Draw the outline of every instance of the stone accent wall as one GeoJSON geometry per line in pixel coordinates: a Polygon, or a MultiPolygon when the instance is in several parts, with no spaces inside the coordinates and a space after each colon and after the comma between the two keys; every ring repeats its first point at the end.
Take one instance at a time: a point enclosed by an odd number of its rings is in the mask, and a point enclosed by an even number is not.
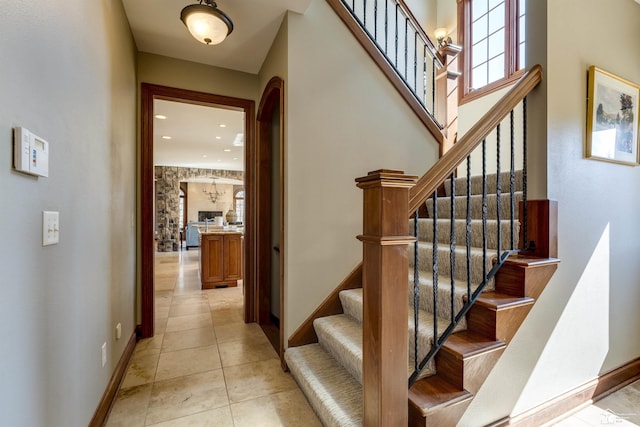
{"type": "Polygon", "coordinates": [[[237,171],[159,166],[155,166],[155,192],[156,226],[157,250],[161,252],[177,251],[179,247],[180,232],[179,227],[179,208],[180,182],[195,178],[206,178],[217,177],[244,180],[244,171],[237,171]]]}

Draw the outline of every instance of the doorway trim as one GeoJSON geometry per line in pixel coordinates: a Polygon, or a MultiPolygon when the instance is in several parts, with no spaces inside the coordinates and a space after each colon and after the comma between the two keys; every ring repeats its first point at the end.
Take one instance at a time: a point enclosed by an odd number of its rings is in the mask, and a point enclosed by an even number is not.
{"type": "Polygon", "coordinates": [[[157,99],[242,111],[245,115],[245,230],[243,273],[244,289],[244,322],[255,322],[255,258],[255,228],[256,218],[255,201],[255,153],[256,149],[255,138],[255,102],[251,100],[145,83],[141,83],[141,147],[139,168],[140,190],[140,217],[141,314],[140,337],[145,338],[154,336],[154,232],[153,228],[154,208],[153,120],[153,101],[157,99]]]}
{"type": "Polygon", "coordinates": [[[285,103],[284,80],[276,75],[266,85],[261,98],[257,114],[256,161],[256,210],[261,214],[257,217],[256,228],[257,232],[256,241],[256,264],[257,268],[256,287],[256,301],[257,321],[260,325],[271,324],[270,315],[270,295],[271,269],[270,258],[272,249],[270,236],[271,224],[271,185],[278,185],[280,190],[280,206],[279,291],[279,336],[277,345],[272,342],[278,351],[283,368],[285,368],[284,355],[284,276],[285,258],[284,243],[285,189],[284,185],[285,149],[284,137],[285,133],[285,103]],[[280,174],[278,183],[271,183],[271,170],[272,117],[275,109],[279,104],[279,114],[280,174]]]}

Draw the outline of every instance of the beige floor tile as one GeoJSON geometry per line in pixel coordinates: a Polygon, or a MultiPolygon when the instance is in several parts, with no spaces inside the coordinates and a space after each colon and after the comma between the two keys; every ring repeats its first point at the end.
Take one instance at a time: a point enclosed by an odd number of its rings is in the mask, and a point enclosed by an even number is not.
{"type": "Polygon", "coordinates": [[[207,296],[203,294],[198,295],[176,296],[172,299],[172,306],[179,306],[199,304],[205,304],[209,301],[207,296]]]}
{"type": "Polygon", "coordinates": [[[216,344],[216,341],[213,326],[208,327],[170,332],[166,332],[164,335],[164,340],[162,343],[162,352],[172,351],[205,346],[216,344]]]}
{"type": "Polygon", "coordinates": [[[157,424],[152,424],[154,425],[149,427],[234,427],[233,420],[229,406],[226,406],[212,410],[207,411],[157,424]]]}
{"type": "Polygon", "coordinates": [[[297,388],[297,386],[295,382],[290,375],[282,371],[279,360],[273,359],[269,360],[223,368],[230,402],[235,403],[297,388]]]}
{"type": "Polygon", "coordinates": [[[153,382],[160,354],[160,349],[153,349],[141,354],[134,355],[129,366],[121,387],[123,389],[153,382]]]}
{"type": "Polygon", "coordinates": [[[161,381],[167,379],[199,373],[221,368],[221,364],[216,345],[173,351],[160,354],[156,372],[155,381],[161,381]]]}
{"type": "Polygon", "coordinates": [[[210,313],[200,313],[202,314],[186,315],[187,316],[172,317],[168,318],[166,327],[165,331],[168,332],[208,327],[212,325],[212,322],[210,313]]]}
{"type": "Polygon", "coordinates": [[[300,390],[295,389],[231,405],[231,410],[233,417],[235,427],[252,427],[256,426],[283,427],[297,427],[301,426],[310,427],[323,427],[320,422],[300,390]]]}
{"type": "Polygon", "coordinates": [[[614,418],[618,420],[623,420],[632,423],[636,425],[640,425],[640,380],[595,403],[594,405],[614,416],[609,419],[614,418]],[[617,418],[614,417],[617,413],[617,418]]]}
{"type": "Polygon", "coordinates": [[[146,423],[149,425],[190,415],[229,405],[222,369],[158,382],[154,383],[147,414],[146,423]]]}
{"type": "Polygon", "coordinates": [[[119,391],[106,424],[107,427],[144,427],[146,414],[152,390],[152,383],[138,386],[119,391]]]}
{"type": "Polygon", "coordinates": [[[161,319],[165,319],[169,317],[170,307],[171,306],[164,306],[160,307],[155,307],[154,314],[156,319],[160,320],[161,319]]]}
{"type": "Polygon", "coordinates": [[[242,307],[232,307],[230,308],[214,309],[210,312],[215,326],[219,326],[232,323],[244,323],[244,312],[242,307]]]}
{"type": "Polygon", "coordinates": [[[263,335],[259,336],[221,343],[218,344],[221,362],[224,367],[232,366],[271,359],[279,359],[278,355],[271,344],[266,337],[263,335]]]}
{"type": "Polygon", "coordinates": [[[214,321],[214,328],[218,342],[220,343],[245,339],[259,339],[265,337],[264,333],[257,323],[243,323],[245,322],[225,323],[219,325],[214,321]]]}
{"type": "Polygon", "coordinates": [[[160,350],[163,344],[164,334],[160,333],[156,333],[154,337],[142,339],[137,342],[134,352],[135,355],[147,355],[151,353],[155,353],[154,350],[160,350]]]}
{"type": "Polygon", "coordinates": [[[210,307],[208,303],[188,304],[183,304],[177,305],[173,303],[169,311],[169,317],[176,317],[195,314],[208,313],[210,312],[210,307]]]}
{"type": "Polygon", "coordinates": [[[165,333],[168,320],[168,318],[159,318],[161,319],[156,318],[154,322],[154,328],[155,334],[163,334],[165,333]]]}

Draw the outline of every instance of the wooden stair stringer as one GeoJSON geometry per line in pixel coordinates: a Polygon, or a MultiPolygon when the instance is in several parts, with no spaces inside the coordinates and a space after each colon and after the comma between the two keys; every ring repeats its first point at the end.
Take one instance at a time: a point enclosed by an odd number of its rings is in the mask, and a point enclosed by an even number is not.
{"type": "Polygon", "coordinates": [[[409,390],[409,426],[455,426],[503,353],[508,343],[515,334],[556,270],[559,260],[555,258],[544,259],[540,258],[513,256],[507,260],[496,276],[496,291],[481,295],[467,315],[467,330],[452,334],[436,356],[436,374],[416,382],[409,390]]]}

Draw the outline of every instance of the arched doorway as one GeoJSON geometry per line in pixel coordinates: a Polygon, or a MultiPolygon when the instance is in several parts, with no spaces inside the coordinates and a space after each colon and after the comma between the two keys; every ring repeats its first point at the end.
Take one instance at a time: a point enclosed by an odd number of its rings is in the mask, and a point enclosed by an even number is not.
{"type": "Polygon", "coordinates": [[[281,361],[284,367],[284,259],[283,255],[284,231],[284,125],[284,81],[278,77],[273,77],[266,86],[259,105],[257,118],[256,159],[257,169],[256,173],[257,189],[256,196],[257,220],[256,225],[257,235],[256,246],[257,286],[256,305],[258,322],[280,356],[281,361]]]}

